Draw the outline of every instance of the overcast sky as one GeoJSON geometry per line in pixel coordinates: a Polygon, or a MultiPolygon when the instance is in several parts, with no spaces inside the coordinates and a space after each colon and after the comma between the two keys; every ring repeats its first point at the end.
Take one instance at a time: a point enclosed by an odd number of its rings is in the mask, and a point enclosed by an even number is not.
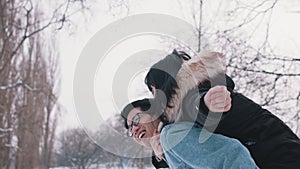
{"type": "MultiPolygon", "coordinates": [[[[112,11],[108,11],[108,4],[105,4],[106,1],[97,2],[91,6],[91,11],[87,14],[85,18],[78,16],[72,20],[76,26],[71,32],[64,30],[58,33],[61,55],[61,62],[62,84],[60,102],[66,110],[62,116],[59,125],[59,131],[71,127],[79,125],[73,100],[73,79],[77,61],[84,47],[93,36],[100,30],[109,24],[129,14],[130,15],[142,13],[161,13],[179,17],[189,22],[187,11],[183,12],[177,1],[171,0],[153,0],[149,1],[140,1],[137,3],[131,3],[128,14],[125,8],[120,15],[118,8],[112,11]]],[[[275,47],[280,47],[281,54],[295,56],[300,56],[300,32],[300,19],[299,14],[293,13],[292,11],[300,10],[298,7],[294,7],[283,5],[273,13],[270,32],[273,36],[270,39],[275,47]]],[[[124,59],[132,54],[136,51],[142,50],[145,46],[158,49],[161,48],[161,41],[156,36],[142,35],[132,37],[127,39],[115,46],[107,53],[107,58],[113,59],[107,65],[102,67],[103,71],[114,73],[119,65],[112,66],[116,59],[124,59]]],[[[102,86],[100,81],[101,71],[98,71],[95,75],[95,96],[96,102],[105,102],[106,107],[101,109],[101,117],[106,118],[119,111],[113,103],[114,99],[111,95],[111,81],[102,86]],[[98,85],[102,87],[97,88],[98,85]]],[[[150,95],[149,93],[145,93],[146,89],[143,83],[143,77],[147,69],[145,69],[132,78],[131,85],[128,89],[128,96],[130,100],[150,95]]],[[[215,23],[222,27],[222,21],[215,23]]],[[[95,123],[91,122],[91,127],[95,127],[95,123]]],[[[156,60],[150,60],[149,64],[156,60]]],[[[211,7],[209,8],[216,9],[211,7]]]]}

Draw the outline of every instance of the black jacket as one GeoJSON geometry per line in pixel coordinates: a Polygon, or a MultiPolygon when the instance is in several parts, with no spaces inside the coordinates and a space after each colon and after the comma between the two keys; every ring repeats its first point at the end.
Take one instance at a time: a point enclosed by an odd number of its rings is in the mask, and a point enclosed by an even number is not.
{"type": "Polygon", "coordinates": [[[169,168],[168,164],[163,160],[159,161],[158,161],[155,156],[152,156],[152,164],[153,164],[155,168],[169,168]]]}
{"type": "MultiPolygon", "coordinates": [[[[234,83],[230,77],[226,76],[226,84],[229,91],[231,91],[232,105],[231,109],[227,112],[223,113],[220,120],[215,120],[219,123],[213,132],[221,134],[230,137],[238,139],[243,145],[247,147],[256,163],[261,169],[300,169],[300,140],[284,122],[267,110],[262,108],[261,106],[239,93],[233,91],[234,87],[234,83]]],[[[205,94],[211,87],[210,82],[207,82],[200,85],[198,91],[190,91],[184,99],[182,109],[185,116],[181,119],[184,120],[195,121],[203,126],[208,114],[208,110],[204,103],[203,99],[205,94]]],[[[211,126],[204,126],[209,130],[211,126]]],[[[214,121],[213,118],[208,120],[214,121]]]]}

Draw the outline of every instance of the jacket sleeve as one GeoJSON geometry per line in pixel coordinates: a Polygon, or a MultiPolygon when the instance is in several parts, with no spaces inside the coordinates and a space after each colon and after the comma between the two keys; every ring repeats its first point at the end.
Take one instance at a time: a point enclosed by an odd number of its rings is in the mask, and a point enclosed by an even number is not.
{"type": "Polygon", "coordinates": [[[227,113],[209,113],[209,109],[207,107],[204,102],[204,97],[208,90],[213,86],[226,84],[228,90],[231,91],[234,89],[234,83],[230,77],[224,74],[222,78],[221,74],[220,77],[216,79],[202,83],[197,89],[190,90],[184,98],[183,101],[182,106],[183,118],[181,119],[187,119],[190,121],[194,121],[201,125],[211,126],[214,125],[224,118],[225,118],[226,114],[227,113]]]}

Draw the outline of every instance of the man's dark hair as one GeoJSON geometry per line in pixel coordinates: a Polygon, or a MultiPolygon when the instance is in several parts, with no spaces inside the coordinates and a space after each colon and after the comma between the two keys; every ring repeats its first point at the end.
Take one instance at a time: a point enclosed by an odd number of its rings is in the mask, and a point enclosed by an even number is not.
{"type": "Polygon", "coordinates": [[[161,112],[162,108],[160,103],[155,99],[147,98],[145,98],[145,99],[133,101],[133,102],[126,105],[121,112],[121,115],[124,120],[124,125],[127,130],[129,127],[127,123],[127,119],[128,115],[132,109],[136,108],[140,108],[140,110],[144,113],[148,114],[152,116],[155,116],[161,120],[161,121],[166,123],[167,124],[168,122],[163,112],[161,112]]]}
{"type": "Polygon", "coordinates": [[[125,124],[124,124],[126,129],[130,128],[129,127],[127,123],[127,117],[131,110],[135,108],[140,108],[141,110],[141,111],[145,112],[150,109],[151,105],[150,100],[148,98],[144,98],[146,99],[138,100],[134,101],[126,105],[121,112],[121,115],[125,122],[125,124]]]}

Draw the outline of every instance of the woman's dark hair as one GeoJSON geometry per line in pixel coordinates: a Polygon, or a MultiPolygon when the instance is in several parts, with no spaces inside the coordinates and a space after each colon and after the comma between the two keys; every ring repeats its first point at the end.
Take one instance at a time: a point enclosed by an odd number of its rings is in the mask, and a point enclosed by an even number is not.
{"type": "Polygon", "coordinates": [[[144,112],[151,115],[156,115],[162,122],[168,123],[166,117],[163,112],[159,112],[166,108],[166,106],[172,108],[172,105],[170,105],[170,101],[173,96],[176,92],[175,90],[178,86],[175,79],[178,72],[182,64],[182,60],[188,60],[192,58],[186,53],[182,51],[176,51],[174,48],[173,52],[152,66],[146,76],[144,81],[150,91],[153,92],[151,86],[154,86],[158,90],[156,93],[157,95],[155,99],[146,99],[138,100],[128,104],[122,111],[121,115],[125,120],[125,128],[129,129],[128,128],[127,121],[127,117],[130,111],[135,108],[140,108],[144,112]]]}
{"type": "Polygon", "coordinates": [[[170,101],[174,94],[176,94],[176,93],[175,89],[179,87],[178,86],[176,80],[168,73],[159,69],[151,68],[147,74],[144,81],[150,91],[153,92],[151,86],[153,86],[157,89],[161,90],[164,94],[166,98],[166,105],[171,108],[172,106],[169,101],[170,101]]]}
{"type": "Polygon", "coordinates": [[[162,91],[156,91],[157,96],[156,96],[159,101],[164,105],[168,107],[172,108],[170,101],[173,96],[176,92],[175,89],[179,87],[178,86],[175,78],[176,78],[178,72],[181,67],[183,62],[182,60],[188,60],[192,58],[189,55],[183,51],[178,51],[174,49],[172,53],[168,55],[163,59],[154,64],[150,69],[145,78],[145,83],[150,91],[153,92],[151,86],[153,86],[157,89],[162,91]]]}

